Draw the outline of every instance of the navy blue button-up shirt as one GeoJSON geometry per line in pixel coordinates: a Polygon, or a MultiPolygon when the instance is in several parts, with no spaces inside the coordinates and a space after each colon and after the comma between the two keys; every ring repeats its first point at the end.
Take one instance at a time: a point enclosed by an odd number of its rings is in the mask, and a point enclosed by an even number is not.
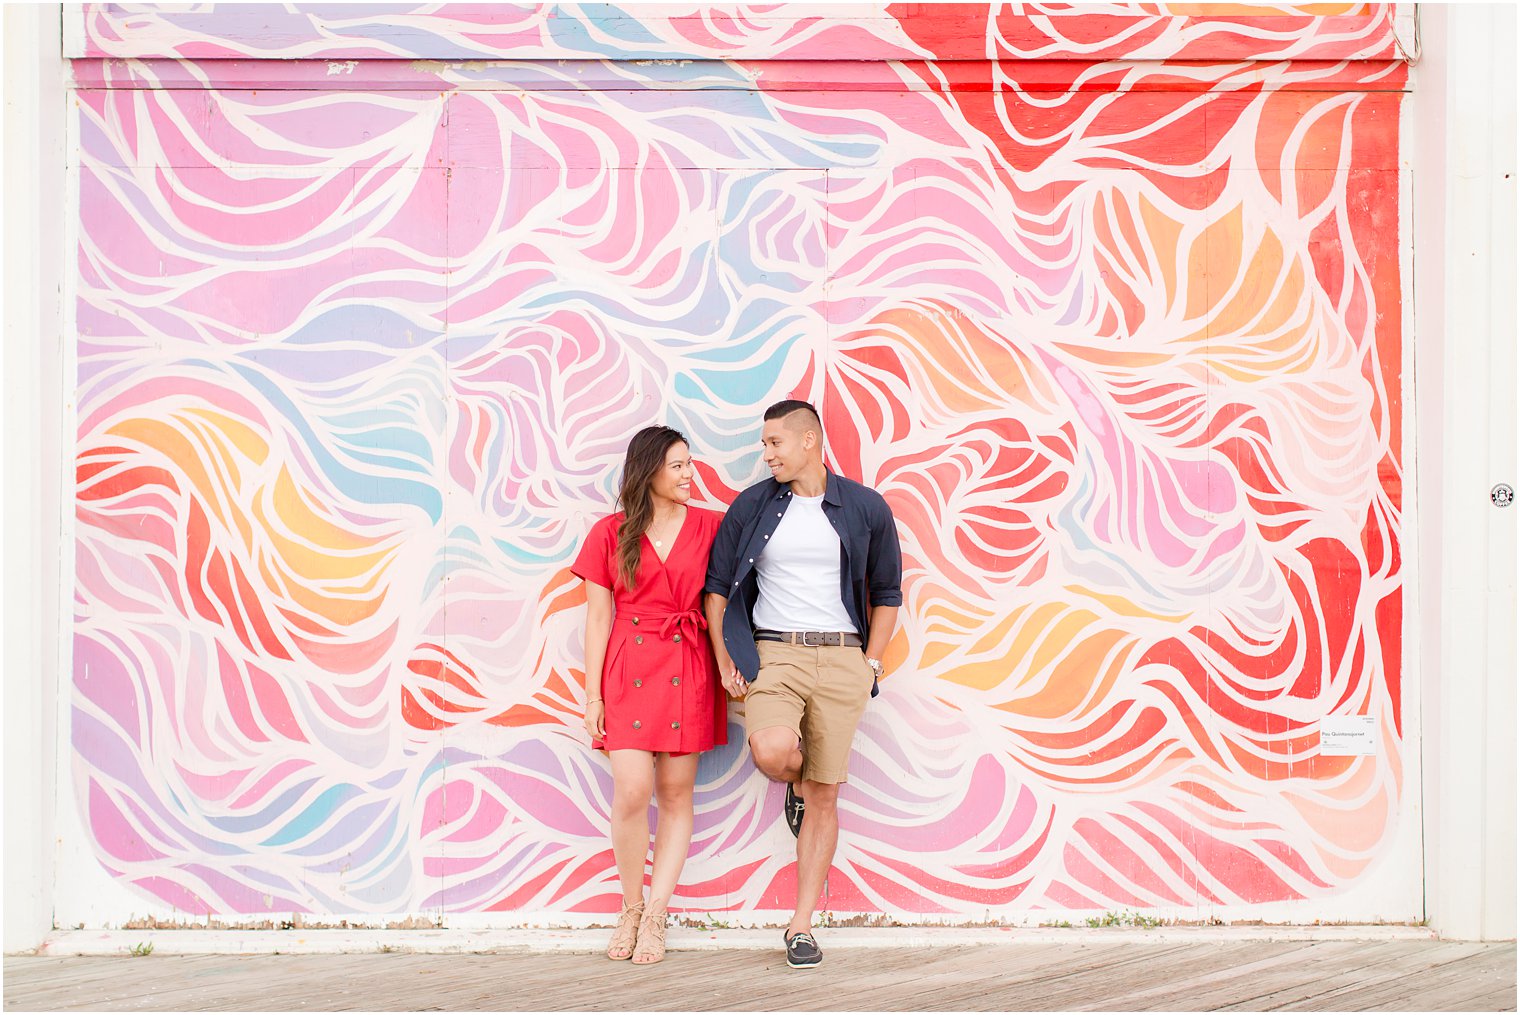
{"type": "MultiPolygon", "coordinates": [[[[759,658],[755,643],[752,610],[758,598],[757,562],[791,502],[791,488],[770,477],[744,490],[728,509],[713,543],[704,591],[725,597],[729,601],[723,620],[722,638],[731,658],[748,682],[758,678],[759,658]]],[[[884,497],[868,487],[828,471],[823,499],[824,512],[841,541],[840,592],[842,603],[862,640],[867,641],[870,610],[874,606],[901,606],[901,554],[894,519],[884,497]]],[[[873,681],[872,695],[879,693],[873,681]]]]}

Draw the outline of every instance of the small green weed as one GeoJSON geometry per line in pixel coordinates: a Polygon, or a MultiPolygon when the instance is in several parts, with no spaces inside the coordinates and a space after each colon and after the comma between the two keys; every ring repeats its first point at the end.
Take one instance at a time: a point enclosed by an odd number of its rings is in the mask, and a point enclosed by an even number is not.
{"type": "Polygon", "coordinates": [[[153,942],[141,942],[130,947],[130,954],[135,957],[145,957],[152,954],[154,947],[153,942]]]}
{"type": "Polygon", "coordinates": [[[1088,917],[1084,921],[1089,928],[1098,928],[1122,926],[1128,926],[1149,929],[1155,928],[1162,923],[1161,919],[1127,910],[1117,911],[1109,911],[1100,916],[1088,917]]]}
{"type": "Polygon", "coordinates": [[[731,929],[733,925],[726,920],[716,917],[709,911],[705,919],[690,915],[686,915],[679,917],[677,922],[685,926],[701,931],[723,929],[731,929]]]}

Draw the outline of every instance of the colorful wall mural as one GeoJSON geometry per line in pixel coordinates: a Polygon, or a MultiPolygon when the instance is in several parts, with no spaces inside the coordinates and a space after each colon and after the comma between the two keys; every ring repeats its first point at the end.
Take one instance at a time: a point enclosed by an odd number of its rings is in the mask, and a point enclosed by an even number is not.
{"type": "MultiPolygon", "coordinates": [[[[882,490],[898,517],[906,565],[904,619],[857,743],[825,909],[939,921],[1137,907],[1195,917],[1302,899],[1326,912],[1382,862],[1417,884],[1418,861],[1390,860],[1417,761],[1403,709],[1400,105],[1406,78],[1390,5],[1232,10],[911,4],[876,8],[328,7],[86,5],[69,13],[77,152],[77,468],[69,785],[91,855],[150,912],[181,915],[598,914],[616,910],[607,767],[580,729],[582,588],[566,569],[590,524],[610,508],[626,436],[653,420],[684,429],[699,459],[700,502],[720,509],[758,474],[758,413],[793,393],[822,405],[833,466],[882,490]],[[1325,716],[1369,717],[1377,752],[1347,757],[1320,752],[1325,716]]],[[[791,907],[793,866],[776,787],[750,768],[733,705],[732,745],[702,759],[693,852],[674,909],[744,914],[791,907]]]]}

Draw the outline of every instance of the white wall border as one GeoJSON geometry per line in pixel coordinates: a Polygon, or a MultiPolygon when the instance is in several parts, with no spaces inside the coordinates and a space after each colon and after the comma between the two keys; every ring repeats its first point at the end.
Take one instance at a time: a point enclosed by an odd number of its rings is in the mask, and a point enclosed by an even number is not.
{"type": "Polygon", "coordinates": [[[1421,564],[1417,594],[1420,647],[1419,683],[1424,724],[1423,779],[1427,919],[1444,938],[1509,939],[1515,936],[1516,851],[1515,656],[1515,526],[1520,507],[1498,508],[1489,502],[1489,489],[1500,480],[1515,483],[1515,219],[1515,10],[1504,4],[1420,5],[1423,57],[1413,70],[1413,156],[1417,455],[1424,467],[1414,493],[1421,521],[1415,549],[1421,564]]]}
{"type": "Polygon", "coordinates": [[[4,6],[4,244],[6,249],[4,347],[4,457],[3,532],[4,638],[3,661],[5,760],[4,950],[10,952],[35,948],[52,928],[60,732],[55,720],[61,685],[53,643],[64,630],[59,564],[65,519],[64,466],[73,443],[65,437],[67,332],[62,322],[65,256],[66,109],[71,96],[65,85],[61,4],[4,6]]]}

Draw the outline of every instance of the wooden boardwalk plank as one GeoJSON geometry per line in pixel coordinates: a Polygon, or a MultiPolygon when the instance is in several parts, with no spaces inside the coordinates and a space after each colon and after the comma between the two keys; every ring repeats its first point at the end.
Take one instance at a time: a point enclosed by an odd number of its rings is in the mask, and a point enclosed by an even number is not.
{"type": "Polygon", "coordinates": [[[1451,941],[1446,948],[1410,955],[1396,978],[1359,982],[1331,990],[1296,1008],[1300,1010],[1465,1010],[1471,993],[1491,991],[1506,981],[1512,986],[1515,981],[1515,947],[1513,943],[1497,946],[1451,941]]]}
{"type": "MultiPolygon", "coordinates": [[[[28,968],[27,985],[46,986],[50,984],[65,985],[84,985],[94,983],[110,983],[120,979],[125,971],[130,977],[130,967],[122,968],[124,962],[161,962],[163,957],[150,955],[142,957],[121,956],[117,957],[84,959],[72,957],[26,957],[28,963],[37,963],[37,968],[28,968]]],[[[173,957],[186,976],[196,975],[195,970],[212,964],[219,960],[226,961],[227,956],[196,955],[173,957]]],[[[7,970],[11,960],[7,958],[7,970]]]]}
{"type": "MultiPolygon", "coordinates": [[[[876,971],[866,980],[854,980],[847,999],[832,1002],[842,1010],[972,1010],[984,1007],[1003,1008],[1010,997],[1061,1006],[1054,998],[1063,984],[1070,993],[1081,994],[1081,982],[1096,971],[1140,961],[1138,954],[1106,948],[1088,951],[1060,945],[1028,945],[1020,946],[943,948],[873,956],[876,971]]],[[[1145,955],[1173,954],[1184,945],[1139,946],[1145,955]]],[[[803,994],[798,1002],[824,1008],[829,996],[822,994],[815,998],[803,994]]]]}
{"type": "Polygon", "coordinates": [[[915,948],[829,948],[822,969],[787,970],[781,950],[673,951],[658,965],[640,969],[589,953],[216,955],[101,958],[7,957],[5,963],[5,1010],[274,1010],[474,1010],[699,1011],[1175,1009],[1243,1008],[1300,1010],[1381,1008],[1515,1010],[1515,945],[1428,941],[1106,941],[1096,934],[1090,944],[1043,942],[915,948]]]}
{"type": "Polygon", "coordinates": [[[1177,1007],[1179,997],[1189,997],[1189,1007],[1199,1007],[1191,1001],[1192,993],[1206,993],[1223,985],[1238,989],[1244,971],[1262,976],[1275,965],[1300,962],[1308,947],[1307,942],[1233,942],[1191,946],[1185,956],[1158,962],[1128,978],[1089,985],[1091,992],[1087,997],[1075,999],[1071,1007],[1086,1010],[1122,1008],[1126,1010],[1170,1010],[1177,1007]]]}
{"type": "Polygon", "coordinates": [[[1460,1008],[1452,1008],[1443,1010],[1487,1011],[1516,1011],[1517,993],[1514,985],[1500,990],[1463,1001],[1460,1008]]]}
{"type": "Polygon", "coordinates": [[[1044,962],[1013,975],[998,975],[996,967],[983,956],[980,961],[987,971],[923,1007],[936,1010],[1001,1009],[1008,1003],[1074,1010],[1091,997],[1109,992],[1111,985],[1133,982],[1136,978],[1151,975],[1151,971],[1194,958],[1193,946],[1157,942],[1119,945],[1105,944],[1073,953],[1069,947],[1056,962],[1044,962]]]}
{"type": "MultiPolygon", "coordinates": [[[[1266,1010],[1303,1000],[1319,993],[1317,986],[1331,975],[1345,974],[1360,978],[1363,969],[1374,968],[1386,955],[1386,962],[1397,962],[1398,947],[1409,942],[1381,942],[1370,947],[1367,942],[1329,941],[1325,942],[1300,942],[1295,950],[1262,948],[1256,959],[1223,968],[1191,982],[1177,983],[1175,992],[1162,991],[1145,998],[1125,998],[1139,1009],[1166,1009],[1173,1006],[1173,998],[1177,992],[1186,992],[1190,1007],[1197,1010],[1214,1009],[1266,1010]]],[[[1437,942],[1413,942],[1422,948],[1429,948],[1437,942]]]]}
{"type": "MultiPolygon", "coordinates": [[[[1363,943],[1320,942],[1295,950],[1284,950],[1257,960],[1222,969],[1210,976],[1196,981],[1177,984],[1176,989],[1192,1010],[1211,1010],[1238,1007],[1250,1010],[1264,1010],[1274,1005],[1263,999],[1272,998],[1278,1004],[1296,1002],[1314,994],[1324,978],[1344,969],[1360,969],[1367,961],[1363,943]]],[[[1165,994],[1152,997],[1144,1007],[1153,1010],[1164,1009],[1176,1002],[1165,994]]]]}
{"type": "MultiPolygon", "coordinates": [[[[1372,951],[1359,943],[1341,943],[1341,953],[1328,963],[1307,964],[1303,969],[1287,971],[1281,982],[1256,984],[1249,993],[1223,1008],[1256,1011],[1302,1009],[1341,989],[1367,983],[1406,980],[1431,964],[1463,953],[1460,949],[1472,946],[1447,942],[1411,942],[1389,943],[1384,947],[1372,951]]],[[[1200,996],[1201,1001],[1207,1002],[1210,997],[1200,996]]]]}

